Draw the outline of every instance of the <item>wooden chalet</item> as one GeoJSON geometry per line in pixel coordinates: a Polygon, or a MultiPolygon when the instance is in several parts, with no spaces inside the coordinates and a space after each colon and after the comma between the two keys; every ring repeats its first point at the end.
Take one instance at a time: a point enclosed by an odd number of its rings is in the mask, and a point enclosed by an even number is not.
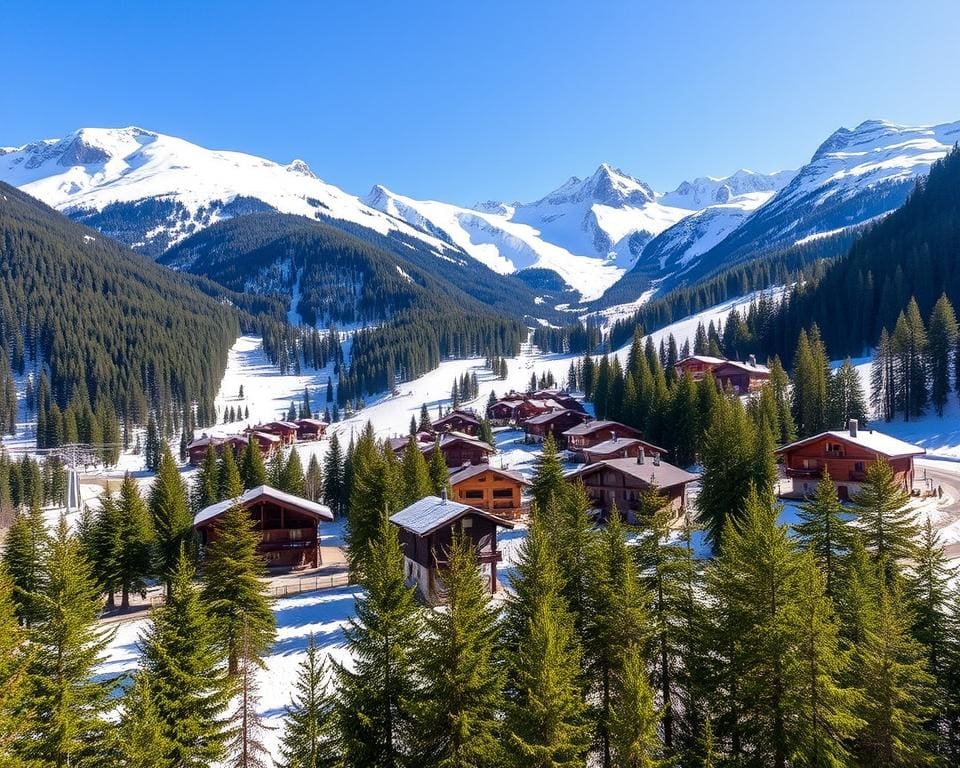
{"type": "Polygon", "coordinates": [[[583,404],[568,392],[556,389],[544,389],[533,392],[530,397],[534,399],[546,401],[552,401],[558,408],[585,412],[583,404]]]}
{"type": "Polygon", "coordinates": [[[214,450],[219,457],[224,439],[223,437],[213,436],[203,434],[200,438],[196,438],[188,444],[187,449],[188,460],[191,466],[198,466],[202,464],[209,450],[214,450]]]}
{"type": "Polygon", "coordinates": [[[879,458],[891,465],[898,483],[908,492],[912,492],[915,477],[914,458],[925,454],[925,449],[871,429],[860,429],[857,420],[850,420],[847,430],[827,431],[783,446],[775,452],[782,458],[785,477],[791,482],[782,495],[803,497],[811,494],[826,470],[836,486],[838,496],[845,501],[855,495],[866,476],[867,466],[879,458]]]}
{"type": "Polygon", "coordinates": [[[581,411],[567,409],[563,409],[538,415],[528,419],[524,422],[525,438],[526,442],[541,442],[549,435],[553,435],[559,448],[565,448],[567,443],[566,432],[576,426],[584,424],[591,417],[581,411]]]}
{"type": "Polygon", "coordinates": [[[580,461],[585,461],[583,450],[601,443],[619,438],[628,438],[641,439],[640,431],[619,422],[608,420],[592,420],[572,427],[564,432],[567,449],[575,453],[575,457],[580,461]]]}
{"type": "Polygon", "coordinates": [[[466,465],[474,465],[485,464],[489,462],[489,457],[495,453],[494,447],[487,443],[471,436],[455,432],[439,433],[434,441],[422,444],[421,450],[428,458],[433,451],[438,449],[442,452],[447,466],[451,468],[466,465]]]}
{"type": "Polygon", "coordinates": [[[262,432],[275,435],[280,438],[282,445],[288,445],[293,443],[297,440],[298,427],[298,423],[287,421],[273,421],[267,423],[254,426],[252,431],[262,432]]]}
{"type": "Polygon", "coordinates": [[[497,590],[497,563],[502,560],[502,554],[497,547],[497,528],[514,528],[512,523],[481,509],[442,497],[428,496],[396,513],[389,520],[399,527],[399,536],[404,555],[404,571],[408,585],[416,586],[421,596],[429,602],[437,602],[442,596],[442,573],[454,532],[459,532],[469,537],[476,551],[486,586],[491,593],[497,590]]]}
{"type": "Polygon", "coordinates": [[[487,417],[493,425],[500,426],[506,425],[517,420],[518,410],[525,402],[521,397],[509,396],[501,399],[489,406],[487,410],[487,417]]]}
{"type": "Polygon", "coordinates": [[[322,420],[311,418],[302,418],[295,421],[297,427],[296,436],[296,440],[307,441],[312,441],[321,439],[325,434],[328,424],[322,420]]]}
{"type": "Polygon", "coordinates": [[[281,444],[280,438],[271,434],[250,431],[242,435],[211,436],[205,434],[191,442],[187,447],[188,462],[193,466],[199,466],[203,461],[208,451],[213,450],[219,459],[224,447],[229,447],[238,457],[246,448],[248,440],[251,436],[256,440],[261,454],[265,459],[271,457],[281,444]]]}
{"type": "Polygon", "coordinates": [[[642,449],[648,455],[657,455],[664,456],[668,454],[667,450],[641,439],[635,438],[622,438],[617,434],[611,439],[581,450],[585,462],[589,464],[605,460],[617,458],[637,458],[642,449]]]}
{"type": "Polygon", "coordinates": [[[265,558],[268,567],[290,569],[320,566],[321,561],[318,530],[320,523],[332,521],[333,515],[328,507],[263,485],[249,490],[237,498],[219,502],[203,509],[194,517],[194,527],[198,534],[202,545],[207,546],[217,539],[217,520],[235,504],[241,504],[250,514],[260,538],[257,551],[265,558]]]}
{"type": "Polygon", "coordinates": [[[592,503],[602,516],[607,516],[615,503],[620,513],[628,523],[636,524],[640,500],[643,493],[654,486],[667,498],[667,505],[676,516],[683,512],[686,505],[686,488],[699,477],[661,460],[657,454],[651,457],[641,451],[636,458],[621,458],[606,460],[584,466],[567,475],[569,481],[582,483],[592,503]]]}
{"type": "Polygon", "coordinates": [[[770,377],[770,371],[768,367],[757,363],[755,356],[750,355],[746,362],[734,361],[703,355],[694,355],[679,361],[674,366],[678,376],[688,372],[697,382],[711,372],[719,388],[724,389],[731,388],[736,394],[746,394],[758,390],[770,377]]]}
{"type": "Polygon", "coordinates": [[[435,432],[445,432],[454,431],[472,436],[476,436],[480,430],[481,422],[474,412],[462,409],[458,409],[433,422],[432,427],[435,432]]]}
{"type": "Polygon", "coordinates": [[[466,504],[504,518],[514,520],[520,517],[525,508],[522,495],[529,482],[517,472],[497,468],[487,464],[482,464],[464,467],[450,475],[453,501],[466,504]]]}

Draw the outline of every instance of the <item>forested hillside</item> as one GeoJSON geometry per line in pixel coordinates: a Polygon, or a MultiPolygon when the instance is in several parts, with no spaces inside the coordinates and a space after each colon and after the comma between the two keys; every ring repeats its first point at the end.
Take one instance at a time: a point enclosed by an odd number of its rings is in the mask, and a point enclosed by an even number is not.
{"type": "MultiPolygon", "coordinates": [[[[77,413],[113,411],[132,423],[145,421],[149,411],[156,410],[165,426],[178,419],[186,405],[213,398],[226,365],[228,350],[239,330],[240,314],[225,301],[202,293],[191,278],[177,275],[90,229],[77,224],[13,187],[0,183],[0,342],[4,353],[0,358],[19,374],[41,365],[36,404],[41,411],[56,408],[55,415],[73,403],[77,413]]],[[[4,369],[2,386],[5,427],[9,427],[9,376],[4,369]]]]}

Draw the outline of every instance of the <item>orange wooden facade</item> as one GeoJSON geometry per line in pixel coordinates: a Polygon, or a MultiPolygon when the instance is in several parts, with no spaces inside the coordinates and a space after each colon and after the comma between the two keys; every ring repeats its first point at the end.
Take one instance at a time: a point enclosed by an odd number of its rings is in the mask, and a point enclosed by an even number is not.
{"type": "Polygon", "coordinates": [[[469,471],[454,474],[451,478],[451,483],[453,500],[488,512],[497,516],[512,520],[519,518],[523,510],[522,493],[525,481],[515,473],[499,470],[488,466],[479,471],[469,471]],[[467,475],[462,478],[458,480],[458,475],[467,475]]]}

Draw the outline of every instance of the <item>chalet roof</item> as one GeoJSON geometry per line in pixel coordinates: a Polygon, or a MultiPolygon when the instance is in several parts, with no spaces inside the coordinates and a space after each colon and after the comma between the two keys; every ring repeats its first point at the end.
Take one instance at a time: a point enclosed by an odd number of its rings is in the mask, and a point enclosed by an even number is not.
{"type": "Polygon", "coordinates": [[[248,506],[263,498],[285,505],[327,521],[333,521],[333,515],[329,507],[276,489],[266,485],[261,485],[246,491],[239,497],[218,502],[207,507],[198,512],[194,519],[194,526],[219,516],[238,503],[244,506],[248,506]]]}
{"type": "Polygon", "coordinates": [[[309,418],[303,418],[295,420],[296,425],[300,426],[305,425],[309,426],[324,427],[328,426],[327,422],[319,419],[309,418]]]}
{"type": "Polygon", "coordinates": [[[756,363],[729,360],[725,360],[718,366],[718,370],[727,367],[731,367],[748,373],[755,374],[770,375],[770,370],[767,366],[756,363]]]}
{"type": "Polygon", "coordinates": [[[498,475],[520,483],[524,485],[530,485],[529,481],[525,477],[519,473],[511,470],[497,468],[488,464],[472,465],[466,466],[452,473],[449,478],[450,484],[454,486],[462,482],[485,472],[492,472],[498,475]]]}
{"type": "MultiPolygon", "coordinates": [[[[464,442],[478,448],[481,448],[490,453],[494,453],[495,448],[488,443],[472,436],[456,431],[450,431],[439,434],[441,450],[445,446],[457,442],[464,442]]],[[[432,450],[436,443],[436,441],[420,444],[421,451],[426,452],[432,450]]]]}
{"type": "Polygon", "coordinates": [[[852,436],[848,430],[838,430],[826,431],[818,434],[783,446],[777,449],[778,454],[785,453],[811,443],[829,438],[861,447],[889,459],[910,456],[922,455],[927,452],[924,448],[901,440],[878,431],[858,428],[856,436],[852,436]]]}
{"type": "Polygon", "coordinates": [[[458,409],[453,411],[445,416],[434,421],[432,426],[435,426],[457,418],[479,425],[481,423],[479,418],[473,412],[458,409]]]}
{"type": "Polygon", "coordinates": [[[695,361],[710,365],[718,365],[729,361],[722,358],[704,355],[691,355],[678,361],[675,365],[675,367],[690,361],[695,361]]]}
{"type": "Polygon", "coordinates": [[[278,436],[268,432],[264,432],[260,430],[251,430],[251,434],[270,442],[278,442],[281,440],[278,436]]]}
{"type": "Polygon", "coordinates": [[[637,445],[642,445],[653,449],[663,454],[668,454],[667,450],[656,445],[641,439],[627,437],[619,438],[604,441],[584,450],[595,454],[608,454],[637,445]]]}
{"type": "Polygon", "coordinates": [[[656,466],[652,458],[648,457],[643,464],[639,464],[636,458],[620,458],[603,460],[576,470],[565,476],[569,479],[574,479],[607,468],[620,472],[635,478],[649,485],[655,485],[659,488],[668,488],[688,483],[697,480],[699,476],[663,461],[656,466]]]}
{"type": "Polygon", "coordinates": [[[296,430],[297,426],[298,426],[296,422],[281,420],[273,421],[257,426],[261,427],[278,428],[292,430],[296,430]]]}
{"type": "Polygon", "coordinates": [[[571,409],[564,409],[545,413],[530,418],[526,420],[526,425],[535,424],[544,424],[549,423],[555,419],[568,414],[573,414],[580,418],[586,415],[581,412],[571,409]]]}
{"type": "Polygon", "coordinates": [[[187,450],[194,448],[203,447],[222,444],[224,441],[224,437],[204,435],[201,437],[195,439],[188,444],[187,450]]]}
{"type": "Polygon", "coordinates": [[[497,525],[507,528],[514,528],[513,524],[507,521],[471,506],[435,496],[427,496],[391,516],[389,521],[420,536],[424,536],[469,514],[477,515],[493,522],[497,525]]]}
{"type": "Polygon", "coordinates": [[[622,430],[624,435],[633,434],[638,434],[638,430],[618,422],[609,420],[594,420],[576,426],[566,430],[563,434],[567,436],[586,436],[603,429],[608,428],[618,432],[622,430]]]}

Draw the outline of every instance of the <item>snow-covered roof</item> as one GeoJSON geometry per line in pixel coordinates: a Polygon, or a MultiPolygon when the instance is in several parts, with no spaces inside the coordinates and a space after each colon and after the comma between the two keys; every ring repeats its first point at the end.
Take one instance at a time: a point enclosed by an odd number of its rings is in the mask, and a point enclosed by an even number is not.
{"type": "Polygon", "coordinates": [[[587,416],[580,411],[576,411],[572,409],[562,409],[537,415],[526,420],[526,425],[548,423],[565,414],[574,414],[581,418],[587,416]]]}
{"type": "Polygon", "coordinates": [[[433,422],[433,426],[458,418],[478,424],[480,423],[479,418],[472,412],[464,410],[455,410],[433,422]]]}
{"type": "Polygon", "coordinates": [[[577,478],[606,467],[625,473],[649,485],[655,485],[659,488],[667,488],[691,482],[697,480],[698,476],[664,461],[656,465],[651,457],[647,457],[643,464],[638,463],[637,458],[622,458],[603,460],[578,469],[565,476],[569,478],[577,478]]]}
{"type": "Polygon", "coordinates": [[[618,422],[609,420],[593,420],[576,426],[566,430],[563,434],[567,436],[574,436],[589,435],[604,428],[608,428],[618,432],[622,431],[624,435],[631,434],[638,434],[638,430],[618,422]]]}
{"type": "Polygon", "coordinates": [[[769,375],[770,370],[767,366],[756,363],[728,360],[724,360],[719,367],[730,366],[749,373],[769,375]]]}
{"type": "Polygon", "coordinates": [[[198,512],[194,519],[194,526],[221,515],[236,504],[247,506],[263,498],[294,508],[328,521],[333,521],[333,515],[329,507],[279,490],[266,485],[261,485],[246,491],[239,497],[218,502],[207,507],[198,512]]]}
{"type": "Polygon", "coordinates": [[[704,355],[691,355],[678,361],[675,365],[679,366],[689,361],[695,361],[711,365],[718,365],[729,361],[722,358],[704,355]]]}
{"type": "MultiPolygon", "coordinates": [[[[438,436],[441,448],[453,442],[464,442],[475,447],[481,448],[490,453],[494,453],[495,448],[488,443],[479,439],[463,433],[454,431],[440,433],[438,436]]],[[[419,447],[421,451],[426,453],[433,449],[437,442],[433,441],[421,443],[419,447]]]]}
{"type": "Polygon", "coordinates": [[[314,426],[318,427],[322,426],[324,427],[328,426],[327,422],[319,419],[309,418],[302,418],[296,420],[296,425],[302,426],[303,425],[314,426]]]}
{"type": "Polygon", "coordinates": [[[497,468],[488,464],[466,466],[452,473],[449,478],[450,484],[454,486],[470,478],[488,471],[529,486],[529,482],[524,476],[517,472],[510,470],[497,468]]]}
{"type": "Polygon", "coordinates": [[[435,496],[427,496],[391,516],[389,521],[420,536],[426,535],[468,514],[474,514],[490,520],[503,527],[513,528],[513,524],[474,507],[435,496]]]}
{"type": "Polygon", "coordinates": [[[669,453],[666,449],[660,447],[641,439],[626,437],[622,438],[618,438],[604,441],[584,450],[594,454],[603,454],[614,453],[619,450],[632,447],[639,444],[653,449],[663,454],[669,453]]]}
{"type": "Polygon", "coordinates": [[[924,448],[899,439],[875,430],[865,429],[858,429],[856,436],[852,436],[849,430],[829,430],[783,446],[777,449],[777,453],[783,453],[826,438],[830,438],[858,446],[888,458],[894,458],[921,455],[927,453],[924,448]]]}

